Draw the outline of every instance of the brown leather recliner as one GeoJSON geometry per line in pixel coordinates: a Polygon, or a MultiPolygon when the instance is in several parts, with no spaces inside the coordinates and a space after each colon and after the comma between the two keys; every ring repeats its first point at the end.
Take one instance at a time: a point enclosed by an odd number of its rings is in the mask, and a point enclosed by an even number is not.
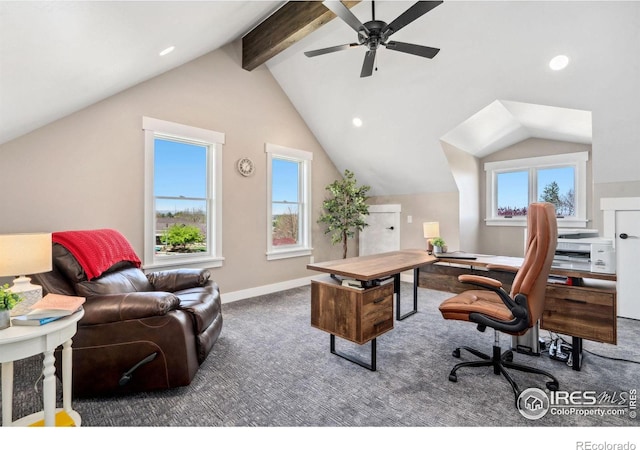
{"type": "MultiPolygon", "coordinates": [[[[43,292],[86,297],[84,317],[79,321],[77,334],[73,338],[73,395],[79,397],[117,394],[162,389],[188,385],[209,353],[220,334],[223,322],[219,289],[207,270],[193,269],[166,270],[146,274],[129,261],[119,261],[96,278],[89,280],[84,270],[70,251],[59,243],[53,243],[53,270],[48,273],[33,275],[32,279],[43,286],[43,292]]],[[[62,374],[59,365],[56,373],[62,374]]],[[[62,359],[57,357],[56,364],[62,359]]]]}

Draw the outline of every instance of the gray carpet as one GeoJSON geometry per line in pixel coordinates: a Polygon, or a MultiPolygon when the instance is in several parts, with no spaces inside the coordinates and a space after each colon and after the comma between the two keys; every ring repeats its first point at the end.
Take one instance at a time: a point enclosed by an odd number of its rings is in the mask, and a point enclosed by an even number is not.
{"type": "MultiPolygon", "coordinates": [[[[464,351],[461,360],[452,357],[451,352],[457,345],[467,345],[489,352],[493,342],[493,332],[478,333],[473,324],[443,320],[436,307],[451,294],[419,289],[419,313],[395,324],[394,329],[378,338],[378,371],[372,372],[329,353],[329,334],[310,327],[310,291],[309,286],[223,305],[224,325],[220,338],[190,385],[186,387],[114,398],[75,399],[74,404],[85,427],[171,427],[186,426],[209,427],[508,427],[522,426],[584,427],[616,427],[639,426],[640,420],[614,416],[548,415],[538,420],[528,420],[514,408],[514,396],[506,380],[493,374],[491,368],[467,368],[459,372],[457,384],[448,381],[449,371],[456,362],[472,358],[464,351]]],[[[544,355],[537,357],[516,354],[514,360],[546,369],[558,376],[561,390],[618,393],[639,387],[638,364],[595,356],[599,355],[640,361],[640,321],[618,319],[618,346],[585,341],[585,361],[580,372],[544,355]]],[[[33,357],[15,363],[14,418],[41,409],[41,382],[37,390],[41,359],[33,357]]],[[[520,387],[545,387],[541,376],[512,372],[520,387]]],[[[369,343],[361,347],[337,338],[338,350],[369,358],[369,343]]],[[[411,284],[403,283],[403,310],[411,308],[411,284]]],[[[511,342],[505,335],[502,340],[503,348],[511,342]]],[[[541,337],[548,338],[549,332],[541,331],[541,337]]]]}

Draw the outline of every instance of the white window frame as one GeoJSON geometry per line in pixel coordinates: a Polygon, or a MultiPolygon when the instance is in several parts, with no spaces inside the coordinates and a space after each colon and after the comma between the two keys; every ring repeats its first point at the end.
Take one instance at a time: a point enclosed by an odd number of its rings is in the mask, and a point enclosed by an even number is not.
{"type": "Polygon", "coordinates": [[[586,228],[588,221],[587,216],[587,162],[589,158],[588,152],[578,152],[573,153],[491,162],[484,163],[484,169],[486,173],[486,214],[485,223],[489,226],[516,226],[527,227],[527,216],[508,218],[497,216],[497,177],[500,173],[516,171],[529,171],[529,203],[538,201],[537,196],[537,169],[573,166],[575,178],[575,215],[557,219],[558,225],[565,228],[586,228]]]}
{"type": "Polygon", "coordinates": [[[313,153],[306,151],[285,147],[278,145],[266,143],[265,150],[267,157],[267,220],[266,224],[267,238],[267,250],[266,254],[267,260],[273,260],[311,255],[313,250],[311,246],[311,164],[313,157],[313,153]],[[300,220],[300,229],[299,244],[287,246],[273,246],[272,239],[273,232],[272,227],[273,220],[272,211],[272,184],[273,180],[272,167],[273,158],[280,159],[286,159],[301,164],[302,170],[299,179],[299,196],[301,203],[299,214],[300,220]]]}
{"type": "Polygon", "coordinates": [[[143,126],[145,141],[145,189],[144,224],[144,258],[143,267],[146,269],[188,266],[206,268],[221,267],[224,260],[222,252],[222,150],[225,139],[224,133],[204,129],[143,116],[143,126]],[[207,195],[209,199],[207,219],[207,234],[208,242],[206,254],[187,254],[183,255],[159,256],[155,254],[156,217],[154,191],[154,145],[156,138],[176,139],[207,147],[207,195]]]}

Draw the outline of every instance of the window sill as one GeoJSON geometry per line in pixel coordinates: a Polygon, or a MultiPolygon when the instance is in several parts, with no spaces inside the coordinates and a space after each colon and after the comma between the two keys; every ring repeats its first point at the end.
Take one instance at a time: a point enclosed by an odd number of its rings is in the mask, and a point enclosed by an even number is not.
{"type": "MultiPolygon", "coordinates": [[[[485,219],[485,226],[502,226],[525,227],[527,226],[527,218],[499,219],[493,218],[495,219],[485,219]]],[[[557,223],[559,228],[586,228],[589,221],[586,219],[566,219],[558,218],[557,223]]]]}
{"type": "Polygon", "coordinates": [[[173,257],[168,257],[162,260],[157,260],[149,264],[143,264],[143,270],[163,269],[184,268],[186,267],[191,268],[213,268],[222,267],[224,259],[223,257],[216,257],[208,256],[202,257],[177,256],[173,257]]]}
{"type": "Polygon", "coordinates": [[[280,250],[273,250],[266,253],[267,260],[276,260],[290,258],[306,256],[310,256],[312,254],[313,248],[302,248],[298,247],[294,249],[280,250]]]}

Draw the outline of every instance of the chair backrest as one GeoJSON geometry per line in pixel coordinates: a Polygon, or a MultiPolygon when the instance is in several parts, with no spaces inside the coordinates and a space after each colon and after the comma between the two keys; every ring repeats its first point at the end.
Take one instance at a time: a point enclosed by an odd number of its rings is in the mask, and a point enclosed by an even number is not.
{"type": "Polygon", "coordinates": [[[512,299],[519,293],[527,296],[528,309],[530,313],[529,326],[533,326],[543,313],[547,281],[553,261],[557,243],[557,224],[555,208],[553,204],[545,202],[531,203],[528,210],[528,235],[524,261],[517,273],[512,285],[511,294],[512,299]]]}

